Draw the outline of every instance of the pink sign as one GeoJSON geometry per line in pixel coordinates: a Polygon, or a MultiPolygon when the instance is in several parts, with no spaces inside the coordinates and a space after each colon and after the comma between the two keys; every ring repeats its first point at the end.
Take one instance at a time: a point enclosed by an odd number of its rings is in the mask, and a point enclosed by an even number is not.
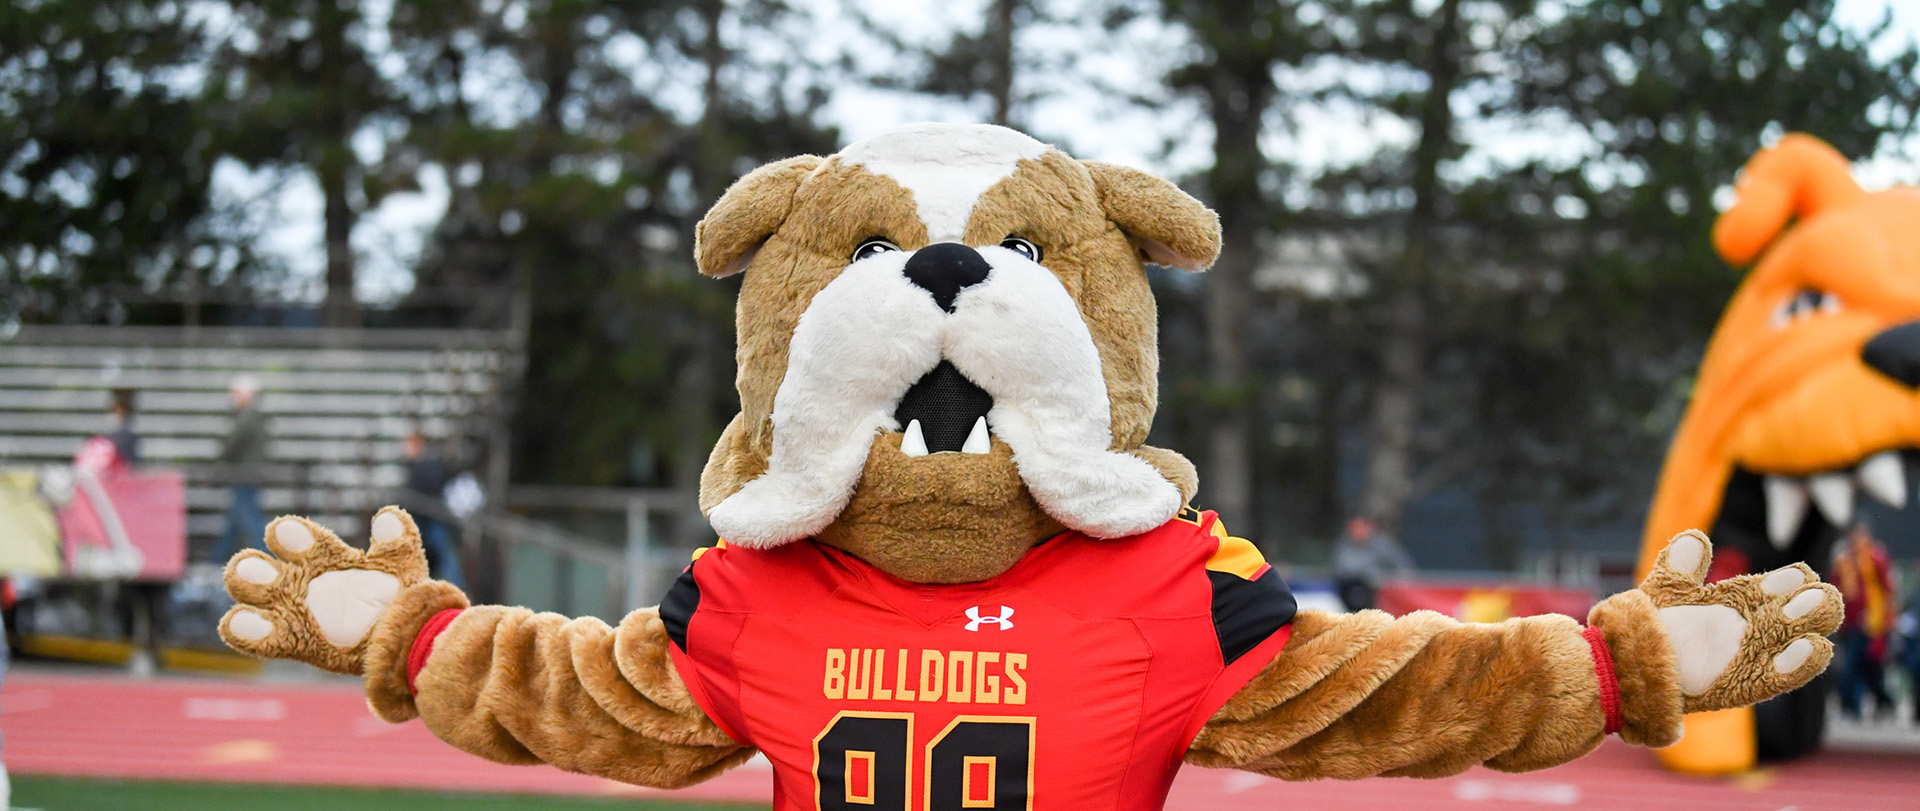
{"type": "Polygon", "coordinates": [[[175,469],[128,471],[109,468],[96,473],[77,471],[73,499],[58,514],[68,573],[78,577],[109,579],[168,580],[181,576],[186,558],[186,491],[184,475],[175,469]]]}

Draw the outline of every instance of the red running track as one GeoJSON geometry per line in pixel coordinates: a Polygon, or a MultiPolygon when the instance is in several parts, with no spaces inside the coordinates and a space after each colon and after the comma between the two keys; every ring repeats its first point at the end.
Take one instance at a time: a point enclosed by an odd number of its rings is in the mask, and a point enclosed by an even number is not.
{"type": "MultiPolygon", "coordinates": [[[[7,765],[14,773],[147,779],[371,786],[478,791],[646,796],[671,793],[681,798],[765,802],[770,795],[771,773],[761,760],[694,788],[671,792],[643,789],[545,767],[505,767],[462,753],[432,737],[417,721],[393,726],[374,719],[351,684],[294,686],[208,680],[142,681],[15,672],[0,691],[0,721],[7,765]]],[[[1920,809],[1920,756],[1833,752],[1733,780],[1693,780],[1661,772],[1646,753],[1612,741],[1590,757],[1552,770],[1510,776],[1480,769],[1445,780],[1378,779],[1355,782],[1286,783],[1240,772],[1188,768],[1178,779],[1167,807],[1178,811],[1304,808],[1394,809],[1579,807],[1660,811],[1667,809],[1835,810],[1920,809]]]]}

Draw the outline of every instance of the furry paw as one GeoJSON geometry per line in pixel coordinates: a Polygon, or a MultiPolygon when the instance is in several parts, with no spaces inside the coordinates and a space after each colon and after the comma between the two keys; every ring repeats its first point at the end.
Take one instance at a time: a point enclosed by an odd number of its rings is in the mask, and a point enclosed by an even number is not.
{"type": "Polygon", "coordinates": [[[342,542],[328,529],[298,516],[281,516],[266,529],[266,544],[272,555],[248,549],[232,557],[225,570],[225,586],[238,604],[227,613],[219,626],[222,639],[232,648],[257,657],[295,659],[335,672],[360,675],[367,635],[384,610],[404,588],[426,580],[427,567],[416,525],[404,510],[388,506],[373,517],[370,549],[364,553],[342,542]]]}
{"type": "Polygon", "coordinates": [[[1639,587],[1657,605],[1659,618],[1674,648],[1685,709],[1694,712],[1749,705],[1802,686],[1825,668],[1832,657],[1832,644],[1825,638],[1839,627],[1843,612],[1840,594],[1802,563],[1763,574],[1746,575],[1710,584],[1703,583],[1711,558],[1711,544],[1703,534],[1690,530],[1674,537],[1660,556],[1654,570],[1639,587]]]}

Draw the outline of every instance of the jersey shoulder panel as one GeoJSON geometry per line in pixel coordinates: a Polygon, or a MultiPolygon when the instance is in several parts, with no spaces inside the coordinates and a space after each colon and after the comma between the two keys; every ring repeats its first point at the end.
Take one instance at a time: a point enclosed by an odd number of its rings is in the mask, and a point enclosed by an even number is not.
{"type": "Polygon", "coordinates": [[[1283,580],[1265,560],[1258,548],[1246,539],[1230,535],[1215,512],[1199,512],[1197,525],[1214,544],[1204,567],[1211,589],[1211,612],[1213,625],[1223,661],[1230,665],[1291,622],[1298,604],[1283,580]]]}
{"type": "Polygon", "coordinates": [[[689,651],[689,630],[696,612],[756,613],[789,611],[815,603],[833,591],[849,574],[812,541],[794,542],[770,549],[751,549],[734,546],[724,541],[693,551],[691,562],[669,589],[660,604],[661,618],[673,640],[689,651]]]}
{"type": "Polygon", "coordinates": [[[718,540],[713,547],[702,547],[694,550],[688,565],[675,580],[661,600],[658,608],[660,617],[670,639],[684,651],[689,650],[688,629],[694,615],[699,610],[702,599],[702,580],[696,577],[694,570],[703,558],[711,558],[707,568],[716,568],[729,546],[724,540],[718,540]]]}

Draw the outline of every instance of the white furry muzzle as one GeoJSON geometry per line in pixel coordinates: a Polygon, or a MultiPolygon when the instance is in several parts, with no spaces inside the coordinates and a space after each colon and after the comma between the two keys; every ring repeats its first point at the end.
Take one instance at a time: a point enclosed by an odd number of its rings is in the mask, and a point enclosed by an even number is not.
{"type": "Polygon", "coordinates": [[[1015,466],[1040,507],[1066,526],[1097,537],[1120,537],[1156,528],[1179,511],[1179,490],[1143,459],[1111,450],[1110,404],[1097,349],[1074,301],[1051,271],[1017,253],[995,246],[977,249],[992,269],[986,280],[962,289],[950,314],[902,273],[911,253],[894,251],[855,262],[815,296],[797,324],[790,346],[787,371],[774,400],[772,450],[767,471],[712,508],[707,517],[721,536],[742,547],[769,547],[811,536],[830,524],[854,495],[875,433],[903,429],[893,416],[905,392],[944,358],[994,399],[987,417],[989,429],[1012,449],[1015,466]]]}

